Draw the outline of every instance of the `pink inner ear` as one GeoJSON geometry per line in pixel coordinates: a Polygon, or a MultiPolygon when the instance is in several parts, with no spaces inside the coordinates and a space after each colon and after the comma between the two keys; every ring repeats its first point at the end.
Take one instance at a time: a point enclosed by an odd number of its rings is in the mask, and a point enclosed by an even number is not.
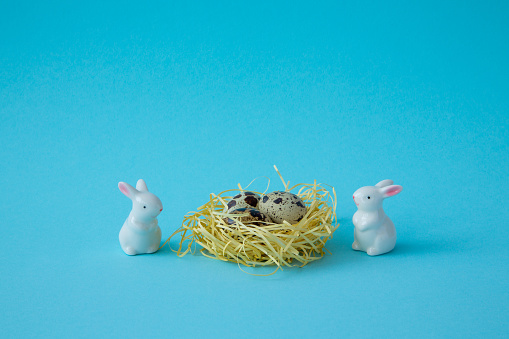
{"type": "Polygon", "coordinates": [[[398,186],[394,186],[396,187],[389,188],[385,193],[386,196],[390,197],[395,195],[401,192],[401,188],[398,186]]]}
{"type": "Polygon", "coordinates": [[[118,186],[122,193],[129,197],[129,192],[127,188],[127,186],[122,183],[118,183],[120,184],[118,186]]]}

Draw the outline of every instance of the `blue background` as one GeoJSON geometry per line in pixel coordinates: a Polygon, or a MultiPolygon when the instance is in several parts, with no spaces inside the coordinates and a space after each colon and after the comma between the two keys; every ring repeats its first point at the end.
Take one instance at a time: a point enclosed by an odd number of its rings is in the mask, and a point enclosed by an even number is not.
{"type": "MultiPolygon", "coordinates": [[[[3,337],[91,336],[132,337],[339,337],[507,337],[509,330],[509,214],[508,210],[509,8],[507,2],[429,1],[417,4],[406,1],[310,2],[130,2],[1,1],[0,6],[0,221],[1,229],[0,327],[3,337]],[[179,227],[184,215],[207,201],[209,194],[249,183],[255,177],[270,176],[272,190],[282,188],[273,167],[274,163],[291,183],[319,181],[334,185],[338,194],[338,216],[341,226],[326,247],[333,253],[301,269],[287,269],[267,278],[243,274],[236,265],[190,255],[180,259],[167,248],[153,255],[126,257],[118,243],[118,233],[130,210],[130,201],[119,192],[117,182],[146,179],[149,189],[161,198],[165,208],[159,219],[164,239],[179,227]],[[351,194],[358,188],[390,177],[405,188],[401,194],[386,201],[385,210],[397,226],[398,242],[393,253],[373,258],[352,250],[354,205],[351,194]]],[[[266,273],[271,270],[249,270],[254,273],[266,273]]]]}

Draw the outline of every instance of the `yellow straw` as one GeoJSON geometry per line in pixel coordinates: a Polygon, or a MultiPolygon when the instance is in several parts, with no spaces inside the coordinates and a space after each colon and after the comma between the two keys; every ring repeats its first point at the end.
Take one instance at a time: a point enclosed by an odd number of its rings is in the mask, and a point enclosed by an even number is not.
{"type": "Polygon", "coordinates": [[[298,184],[290,187],[290,182],[285,181],[276,166],[274,167],[284,186],[286,191],[296,190],[296,194],[304,201],[308,210],[302,220],[296,224],[292,225],[285,221],[281,224],[267,223],[261,226],[241,222],[238,218],[243,215],[232,215],[224,212],[224,208],[235,192],[246,190],[239,183],[238,189],[230,189],[217,194],[210,194],[209,201],[200,207],[194,212],[190,212],[185,215],[182,226],[173,233],[161,247],[169,243],[170,239],[179,233],[181,237],[177,251],[171,248],[180,258],[191,251],[192,246],[197,244],[201,246],[200,252],[204,256],[218,260],[237,263],[242,270],[241,265],[249,267],[277,265],[275,271],[267,275],[273,274],[284,267],[303,266],[324,256],[325,243],[331,238],[338,227],[336,213],[337,200],[335,191],[333,187],[316,183],[310,184],[298,184]],[[228,225],[224,220],[226,216],[236,221],[235,225],[228,225]],[[331,187],[332,195],[327,189],[323,186],[331,187]]]}

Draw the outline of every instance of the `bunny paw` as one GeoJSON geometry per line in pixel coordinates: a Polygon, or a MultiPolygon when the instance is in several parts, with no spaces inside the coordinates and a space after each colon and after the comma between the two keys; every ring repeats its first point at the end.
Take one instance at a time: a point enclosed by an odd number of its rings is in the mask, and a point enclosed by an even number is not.
{"type": "Polygon", "coordinates": [[[355,240],[352,245],[352,249],[355,250],[360,250],[360,246],[359,245],[355,240]]]}
{"type": "Polygon", "coordinates": [[[368,247],[367,254],[371,256],[375,256],[379,254],[379,251],[374,247],[370,247],[369,249],[368,247]]]}
{"type": "Polygon", "coordinates": [[[128,255],[135,255],[138,253],[131,247],[128,246],[124,248],[124,252],[128,255]]]}

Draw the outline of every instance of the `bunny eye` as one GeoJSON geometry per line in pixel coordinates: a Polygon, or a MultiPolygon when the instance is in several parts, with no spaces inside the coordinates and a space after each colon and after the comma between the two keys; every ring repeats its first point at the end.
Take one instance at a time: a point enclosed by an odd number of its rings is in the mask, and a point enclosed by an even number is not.
{"type": "Polygon", "coordinates": [[[367,196],[367,199],[370,199],[370,196],[367,196]]]}
{"type": "Polygon", "coordinates": [[[146,208],[146,206],[143,207],[146,208]]]}

